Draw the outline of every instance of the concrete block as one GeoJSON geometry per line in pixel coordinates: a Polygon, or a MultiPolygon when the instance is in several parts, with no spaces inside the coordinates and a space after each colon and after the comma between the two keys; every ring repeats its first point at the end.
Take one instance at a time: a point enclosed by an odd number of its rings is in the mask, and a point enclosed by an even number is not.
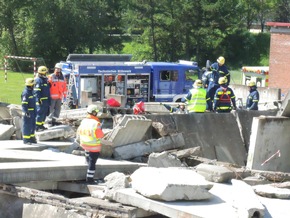
{"type": "Polygon", "coordinates": [[[262,205],[257,196],[253,190],[251,186],[240,180],[236,180],[234,178],[231,182],[233,186],[234,194],[233,202],[233,206],[237,209],[240,216],[238,217],[243,217],[247,218],[254,217],[264,217],[265,213],[265,207],[262,205]]]}
{"type": "Polygon", "coordinates": [[[282,117],[267,117],[262,116],[253,118],[252,131],[250,140],[250,144],[247,161],[247,167],[250,169],[266,171],[285,172],[290,172],[290,161],[289,157],[290,149],[289,143],[290,139],[289,128],[290,130],[290,118],[282,117]]]}
{"type": "Polygon", "coordinates": [[[120,146],[132,143],[141,142],[144,137],[144,136],[149,128],[150,126],[151,128],[152,121],[143,116],[127,115],[125,115],[120,123],[108,134],[104,137],[107,141],[111,142],[114,147],[120,146]]]}
{"type": "Polygon", "coordinates": [[[15,131],[15,129],[13,125],[10,125],[0,124],[0,140],[9,140],[15,131]]]}
{"type": "Polygon", "coordinates": [[[19,140],[22,139],[22,132],[23,122],[21,117],[17,116],[16,116],[11,119],[13,119],[13,123],[15,128],[15,137],[16,135],[15,139],[19,140]]]}
{"type": "Polygon", "coordinates": [[[282,188],[274,187],[269,184],[265,185],[259,185],[253,186],[253,188],[256,194],[257,194],[264,197],[271,198],[286,199],[290,199],[290,190],[286,188],[282,188]]]}
{"type": "Polygon", "coordinates": [[[184,145],[184,141],[182,133],[178,133],[173,135],[164,137],[157,139],[152,139],[142,142],[120,146],[115,147],[114,150],[113,154],[114,158],[119,159],[123,159],[127,160],[133,158],[145,155],[145,154],[149,154],[153,152],[161,152],[167,150],[175,149],[178,148],[182,148],[184,145]]]}
{"type": "Polygon", "coordinates": [[[168,152],[163,152],[159,153],[152,153],[149,155],[148,164],[149,167],[155,167],[157,168],[162,167],[166,168],[167,167],[181,167],[182,165],[181,161],[175,156],[171,154],[168,152]]]}
{"type": "Polygon", "coordinates": [[[211,198],[211,194],[207,191],[213,187],[212,183],[206,181],[203,177],[191,170],[183,168],[177,168],[173,167],[169,168],[164,168],[142,167],[135,171],[130,177],[132,180],[131,182],[132,188],[142,195],[151,199],[166,201],[185,200],[203,200],[211,198]]]}
{"type": "Polygon", "coordinates": [[[67,138],[75,135],[75,131],[70,126],[66,125],[61,125],[59,126],[55,126],[48,129],[44,131],[40,132],[36,132],[35,135],[38,141],[45,141],[58,138],[67,138]]]}
{"type": "Polygon", "coordinates": [[[198,164],[200,165],[196,166],[196,172],[205,177],[206,180],[213,182],[220,183],[224,183],[228,182],[232,179],[237,178],[243,178],[244,176],[244,171],[236,168],[233,168],[221,166],[206,164],[198,164]]]}

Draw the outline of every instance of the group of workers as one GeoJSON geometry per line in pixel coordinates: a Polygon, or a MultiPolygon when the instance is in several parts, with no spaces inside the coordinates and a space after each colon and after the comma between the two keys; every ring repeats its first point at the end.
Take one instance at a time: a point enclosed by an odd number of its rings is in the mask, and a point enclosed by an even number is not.
{"type": "Polygon", "coordinates": [[[61,72],[61,66],[58,62],[55,66],[53,73],[47,76],[48,70],[47,66],[40,66],[38,69],[36,78],[27,78],[25,81],[25,87],[21,95],[22,112],[23,122],[22,134],[23,138],[23,144],[29,144],[36,143],[35,131],[39,132],[48,128],[44,127],[46,117],[48,120],[48,124],[51,126],[59,125],[60,123],[56,121],[60,114],[62,102],[66,97],[67,91],[65,78],[61,72]]]}
{"type": "MultiPolygon", "coordinates": [[[[67,83],[61,71],[61,63],[56,63],[53,73],[47,76],[48,70],[47,66],[39,66],[36,78],[27,78],[25,81],[25,87],[21,95],[23,127],[22,129],[23,143],[28,144],[37,143],[35,135],[35,131],[39,132],[45,130],[44,125],[47,117],[48,123],[52,126],[61,124],[56,121],[60,114],[62,103],[66,100],[67,90],[67,83]]],[[[86,179],[87,184],[95,184],[98,182],[94,180],[95,170],[95,166],[101,150],[101,139],[104,135],[100,121],[97,117],[99,110],[96,105],[90,105],[87,109],[88,116],[84,119],[82,121],[77,131],[80,141],[80,145],[85,151],[85,158],[88,165],[86,179]]]]}
{"type": "MultiPolygon", "coordinates": [[[[163,104],[170,112],[175,113],[202,113],[207,111],[210,112],[210,111],[218,113],[227,113],[237,109],[236,102],[236,98],[233,90],[229,86],[231,77],[229,72],[225,64],[225,58],[221,56],[217,60],[217,61],[210,66],[209,69],[204,72],[202,76],[202,80],[198,79],[194,82],[193,87],[181,101],[177,107],[173,107],[167,104],[163,104]],[[185,109],[187,104],[187,110],[185,109]]],[[[249,88],[249,94],[247,98],[246,105],[246,110],[258,110],[259,94],[255,81],[250,81],[246,84],[249,88]]]]}

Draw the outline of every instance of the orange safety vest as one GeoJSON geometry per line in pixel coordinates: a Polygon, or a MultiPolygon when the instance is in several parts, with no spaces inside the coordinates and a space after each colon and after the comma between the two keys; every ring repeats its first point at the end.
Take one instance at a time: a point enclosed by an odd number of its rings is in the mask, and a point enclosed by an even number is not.
{"type": "Polygon", "coordinates": [[[88,151],[91,152],[100,152],[101,150],[101,144],[100,140],[104,135],[103,131],[102,131],[100,122],[98,118],[94,116],[90,115],[88,115],[81,123],[78,129],[78,133],[80,137],[80,145],[83,149],[88,151]]]}
{"type": "Polygon", "coordinates": [[[63,97],[66,97],[67,91],[67,86],[64,76],[61,74],[60,73],[58,77],[55,73],[52,74],[48,76],[48,80],[50,84],[50,94],[52,99],[63,99],[63,97]]]}

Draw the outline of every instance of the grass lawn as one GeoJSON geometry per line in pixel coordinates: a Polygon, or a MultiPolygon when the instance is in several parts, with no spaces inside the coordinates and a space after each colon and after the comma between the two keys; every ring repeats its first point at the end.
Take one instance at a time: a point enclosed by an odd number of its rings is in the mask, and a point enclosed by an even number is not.
{"type": "Polygon", "coordinates": [[[7,81],[5,81],[5,74],[3,70],[0,70],[0,102],[3,102],[12,104],[16,104],[20,105],[21,103],[21,94],[25,86],[25,79],[31,77],[33,77],[33,72],[29,73],[21,73],[9,71],[7,71],[7,81]]]}

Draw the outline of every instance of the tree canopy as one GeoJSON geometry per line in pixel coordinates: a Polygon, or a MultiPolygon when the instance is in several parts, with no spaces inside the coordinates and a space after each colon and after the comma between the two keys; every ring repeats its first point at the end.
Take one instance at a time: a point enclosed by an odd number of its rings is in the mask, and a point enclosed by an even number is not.
{"type": "Polygon", "coordinates": [[[225,56],[232,67],[239,67],[243,65],[259,65],[268,56],[270,40],[269,33],[265,32],[265,22],[269,21],[282,22],[290,22],[290,0],[158,0],[44,0],[40,1],[24,0],[0,0],[0,55],[12,55],[38,57],[43,57],[48,68],[61,60],[65,60],[68,54],[75,53],[95,54],[100,53],[128,53],[133,54],[133,60],[168,61],[174,62],[181,59],[198,61],[200,66],[204,65],[207,60],[214,60],[219,56],[225,56]],[[248,32],[254,24],[258,25],[262,33],[256,34],[248,32]]]}

